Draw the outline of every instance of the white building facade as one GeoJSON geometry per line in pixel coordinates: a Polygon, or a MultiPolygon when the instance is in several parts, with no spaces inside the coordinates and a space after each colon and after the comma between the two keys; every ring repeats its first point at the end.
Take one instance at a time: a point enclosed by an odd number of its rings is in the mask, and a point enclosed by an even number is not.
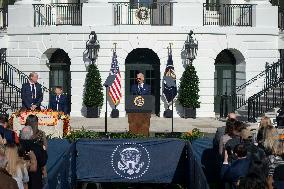
{"type": "MultiPolygon", "coordinates": [[[[219,112],[219,106],[218,95],[230,92],[243,84],[265,69],[266,62],[271,63],[276,62],[280,56],[279,49],[283,49],[284,43],[282,32],[278,29],[278,7],[271,5],[268,0],[224,0],[215,6],[204,0],[193,0],[159,1],[153,6],[140,6],[139,1],[136,0],[133,7],[127,0],[122,1],[91,0],[74,5],[70,4],[51,4],[60,2],[21,0],[8,7],[8,28],[0,33],[0,48],[7,48],[7,62],[27,74],[33,71],[38,72],[40,76],[40,81],[45,87],[50,88],[61,84],[71,96],[71,116],[84,117],[85,111],[83,98],[86,69],[90,61],[86,52],[86,42],[91,31],[95,31],[100,43],[100,48],[96,62],[100,71],[103,82],[109,74],[112,58],[113,43],[117,43],[117,55],[122,78],[122,90],[123,98],[117,107],[120,111],[120,116],[125,117],[125,94],[129,93],[130,85],[137,70],[144,71],[147,83],[152,84],[152,92],[156,99],[154,112],[161,117],[167,106],[162,93],[162,81],[168,58],[167,48],[171,42],[173,59],[178,85],[184,69],[185,63],[184,44],[190,31],[194,31],[194,37],[198,42],[198,49],[196,58],[193,62],[200,80],[200,96],[201,106],[197,110],[197,117],[215,117],[219,112]],[[136,18],[137,10],[142,7],[146,7],[149,15],[146,20],[140,21],[136,18]]],[[[263,84],[261,79],[238,92],[247,98],[259,91],[263,84]]],[[[182,108],[176,100],[173,116],[178,117],[182,115],[182,108]]],[[[43,104],[47,105],[49,97],[47,93],[43,104]]],[[[109,112],[114,107],[109,100],[108,107],[109,112]]],[[[103,105],[101,115],[103,116],[105,107],[103,105]]]]}

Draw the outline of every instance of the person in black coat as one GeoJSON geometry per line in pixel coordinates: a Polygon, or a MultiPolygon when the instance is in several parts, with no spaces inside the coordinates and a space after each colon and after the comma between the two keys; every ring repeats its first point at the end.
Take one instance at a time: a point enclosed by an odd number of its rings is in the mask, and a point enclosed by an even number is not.
{"type": "Polygon", "coordinates": [[[51,109],[55,111],[65,112],[63,113],[65,114],[69,114],[68,108],[67,97],[67,96],[63,94],[63,88],[60,86],[56,86],[55,91],[54,90],[55,94],[56,95],[52,95],[50,100],[49,107],[51,109]]]}
{"type": "Polygon", "coordinates": [[[34,72],[32,72],[29,76],[29,82],[22,85],[21,91],[22,107],[29,110],[40,110],[41,103],[43,99],[43,97],[42,86],[37,82],[38,80],[38,74],[34,72]]]}
{"type": "Polygon", "coordinates": [[[131,90],[132,95],[151,95],[151,87],[148,85],[144,83],[144,75],[142,73],[138,73],[137,76],[136,81],[137,79],[137,84],[132,85],[131,90]]]}
{"type": "Polygon", "coordinates": [[[282,105],[278,111],[277,110],[278,116],[276,117],[277,127],[284,127],[284,102],[282,102],[282,105]]]}

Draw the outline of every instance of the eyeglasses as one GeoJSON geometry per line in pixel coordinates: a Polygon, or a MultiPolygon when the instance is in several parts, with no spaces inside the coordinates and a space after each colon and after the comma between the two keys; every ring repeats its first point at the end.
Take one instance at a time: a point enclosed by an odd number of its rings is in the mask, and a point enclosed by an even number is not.
{"type": "Polygon", "coordinates": [[[136,78],[136,80],[141,80],[141,78],[136,78]]]}

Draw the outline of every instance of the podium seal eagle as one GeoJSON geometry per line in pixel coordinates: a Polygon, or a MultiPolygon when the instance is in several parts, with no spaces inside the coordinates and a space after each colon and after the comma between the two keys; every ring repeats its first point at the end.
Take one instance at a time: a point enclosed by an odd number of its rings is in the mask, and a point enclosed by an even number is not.
{"type": "Polygon", "coordinates": [[[150,156],[148,151],[145,147],[140,144],[133,143],[129,142],[131,143],[125,143],[116,147],[111,156],[111,164],[113,169],[116,174],[123,178],[131,180],[140,178],[141,177],[148,171],[150,164],[150,156]]]}
{"type": "Polygon", "coordinates": [[[138,96],[134,98],[134,105],[138,107],[142,107],[143,106],[145,101],[143,97],[142,96],[138,96]]]}

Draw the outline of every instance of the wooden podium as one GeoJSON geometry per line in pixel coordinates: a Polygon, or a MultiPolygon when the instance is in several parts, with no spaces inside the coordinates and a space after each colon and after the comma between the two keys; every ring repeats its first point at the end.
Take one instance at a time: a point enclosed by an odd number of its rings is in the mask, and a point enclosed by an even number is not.
{"type": "Polygon", "coordinates": [[[150,121],[152,109],[153,109],[153,96],[149,95],[134,95],[128,97],[126,103],[126,111],[128,114],[129,132],[135,134],[139,134],[147,136],[149,136],[150,121]]]}

